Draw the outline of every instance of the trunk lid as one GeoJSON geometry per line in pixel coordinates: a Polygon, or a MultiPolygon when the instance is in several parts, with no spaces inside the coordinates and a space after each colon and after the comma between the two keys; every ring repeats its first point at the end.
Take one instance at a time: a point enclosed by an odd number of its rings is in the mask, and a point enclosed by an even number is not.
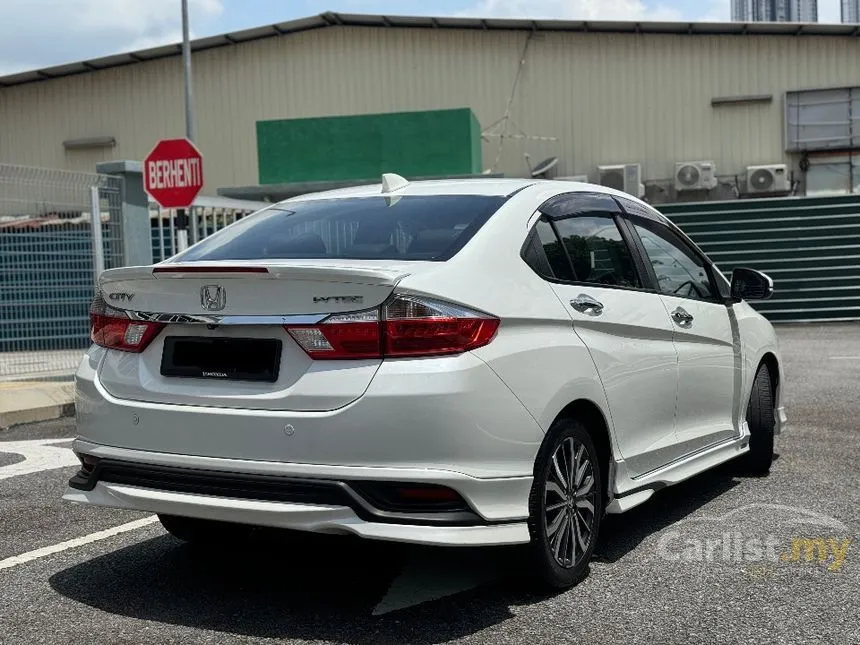
{"type": "Polygon", "coordinates": [[[349,264],[328,260],[267,263],[215,262],[204,264],[162,264],[151,267],[129,267],[105,271],[99,281],[99,287],[107,303],[112,307],[138,312],[172,314],[204,314],[255,316],[265,315],[278,316],[343,312],[378,306],[385,300],[399,281],[416,269],[414,262],[407,272],[406,267],[356,261],[349,264]]]}
{"type": "Polygon", "coordinates": [[[353,260],[297,260],[260,263],[235,261],[179,264],[175,263],[108,270],[99,279],[99,289],[109,306],[127,311],[131,316],[152,320],[155,314],[168,323],[140,354],[109,350],[99,368],[99,379],[109,394],[125,400],[261,410],[320,411],[336,409],[352,403],[366,391],[382,360],[378,359],[342,361],[312,360],[283,328],[283,324],[304,316],[310,323],[328,314],[366,309],[381,305],[405,275],[428,269],[432,263],[418,262],[403,263],[353,260]],[[225,375],[217,367],[220,355],[228,356],[245,347],[271,347],[275,344],[280,351],[271,354],[277,377],[267,380],[242,380],[225,375]],[[211,347],[212,365],[204,377],[180,376],[172,368],[174,348],[181,342],[191,343],[199,353],[201,347],[211,347]]]}

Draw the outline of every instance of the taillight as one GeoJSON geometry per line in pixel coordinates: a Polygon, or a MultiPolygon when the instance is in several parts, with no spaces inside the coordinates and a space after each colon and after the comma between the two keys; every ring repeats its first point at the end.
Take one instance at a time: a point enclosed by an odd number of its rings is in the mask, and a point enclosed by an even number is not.
{"type": "Polygon", "coordinates": [[[115,309],[106,304],[101,294],[97,294],[92,303],[90,310],[91,332],[91,339],[96,344],[107,348],[136,353],[142,352],[146,348],[162,329],[165,324],[142,321],[131,320],[124,311],[115,309]]]}
{"type": "Polygon", "coordinates": [[[500,322],[497,318],[456,305],[431,299],[402,295],[394,297],[378,308],[345,314],[333,314],[316,325],[286,326],[286,330],[312,359],[347,359],[426,356],[462,353],[489,344],[496,332],[500,322]]]}

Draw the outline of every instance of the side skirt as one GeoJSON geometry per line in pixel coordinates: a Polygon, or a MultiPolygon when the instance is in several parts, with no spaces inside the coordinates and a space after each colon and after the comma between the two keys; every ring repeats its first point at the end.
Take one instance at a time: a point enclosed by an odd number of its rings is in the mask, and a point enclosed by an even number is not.
{"type": "Polygon", "coordinates": [[[615,514],[625,512],[649,499],[657,490],[683,481],[725,462],[735,458],[749,450],[749,430],[744,422],[742,436],[712,445],[652,471],[636,477],[630,477],[624,460],[615,462],[613,482],[613,498],[607,507],[606,512],[615,514]]]}

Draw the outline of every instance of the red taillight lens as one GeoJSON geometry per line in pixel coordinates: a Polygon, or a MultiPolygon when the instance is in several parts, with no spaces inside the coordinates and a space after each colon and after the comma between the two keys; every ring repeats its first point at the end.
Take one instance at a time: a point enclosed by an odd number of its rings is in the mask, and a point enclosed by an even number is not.
{"type": "Polygon", "coordinates": [[[286,326],[286,329],[293,338],[313,359],[346,359],[377,358],[381,356],[381,332],[378,308],[359,312],[329,316],[321,324],[305,326],[286,326]]]}
{"type": "Polygon", "coordinates": [[[377,309],[347,314],[335,314],[312,326],[286,326],[287,331],[313,359],[344,359],[427,356],[461,353],[489,344],[498,329],[500,321],[496,318],[455,305],[438,301],[408,296],[396,296],[377,309]]]}
{"type": "Polygon", "coordinates": [[[144,350],[163,328],[164,324],[142,321],[136,321],[129,318],[126,313],[108,306],[99,293],[94,299],[90,309],[91,331],[91,338],[94,343],[103,347],[129,352],[138,353],[144,350]]]}
{"type": "Polygon", "coordinates": [[[421,319],[385,321],[385,356],[417,356],[459,353],[480,347],[490,342],[499,326],[499,321],[495,319],[432,318],[425,320],[421,319]]]}

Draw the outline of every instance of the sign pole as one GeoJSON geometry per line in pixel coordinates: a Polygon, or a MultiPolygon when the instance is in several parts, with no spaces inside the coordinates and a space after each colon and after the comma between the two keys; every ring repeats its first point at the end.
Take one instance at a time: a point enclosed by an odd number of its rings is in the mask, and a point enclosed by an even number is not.
{"type": "MultiPolygon", "coordinates": [[[[194,141],[193,93],[192,88],[191,56],[188,0],[182,0],[181,4],[183,45],[182,45],[184,74],[186,137],[189,141],[194,141]]],[[[177,232],[176,246],[178,252],[184,251],[188,246],[188,219],[186,209],[182,208],[177,210],[177,220],[176,224],[177,232]]],[[[188,208],[194,208],[190,204],[188,208]]]]}
{"type": "Polygon", "coordinates": [[[188,6],[188,0],[182,0],[181,4],[182,18],[182,26],[183,42],[182,46],[184,73],[185,97],[185,106],[186,138],[193,142],[195,141],[193,99],[192,82],[192,64],[191,57],[189,17],[188,6]]]}

